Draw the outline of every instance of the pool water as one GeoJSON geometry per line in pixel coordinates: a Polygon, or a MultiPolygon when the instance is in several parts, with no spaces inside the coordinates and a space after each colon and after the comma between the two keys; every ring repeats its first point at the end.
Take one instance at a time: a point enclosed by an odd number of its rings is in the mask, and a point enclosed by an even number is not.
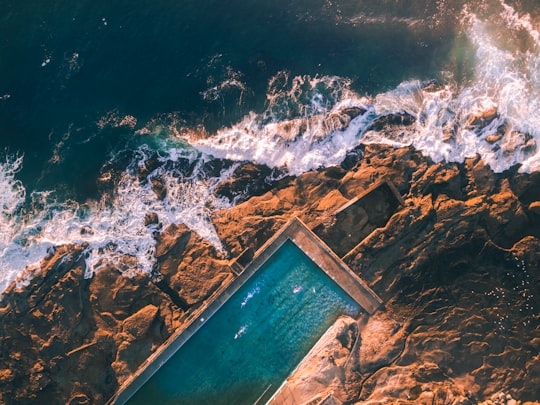
{"type": "Polygon", "coordinates": [[[127,404],[225,404],[252,404],[259,399],[261,404],[268,400],[321,336],[341,314],[356,316],[360,309],[357,303],[350,297],[292,242],[288,239],[231,298],[137,391],[127,404]]]}

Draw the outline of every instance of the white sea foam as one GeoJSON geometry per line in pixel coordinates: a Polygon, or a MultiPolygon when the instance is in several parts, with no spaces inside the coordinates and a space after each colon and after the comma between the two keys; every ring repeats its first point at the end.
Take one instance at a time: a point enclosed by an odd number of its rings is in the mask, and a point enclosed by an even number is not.
{"type": "Polygon", "coordinates": [[[416,80],[403,82],[394,90],[369,98],[356,96],[349,88],[350,82],[346,79],[330,76],[316,77],[302,76],[290,77],[282,71],[269,82],[267,109],[263,114],[251,113],[236,125],[222,130],[207,139],[191,140],[192,144],[200,150],[217,157],[258,162],[273,167],[287,168],[290,173],[297,174],[323,166],[339,164],[349,150],[361,143],[386,143],[397,146],[412,145],[437,161],[452,161],[459,162],[478,153],[497,173],[520,163],[522,172],[540,171],[540,35],[528,16],[518,14],[515,10],[501,2],[501,12],[486,22],[464,9],[463,27],[476,54],[473,80],[460,88],[450,77],[435,90],[416,80]],[[411,128],[393,133],[366,131],[376,117],[406,112],[416,118],[416,122],[411,128]],[[497,117],[488,125],[482,128],[469,126],[471,117],[492,107],[497,109],[497,117]],[[359,107],[367,111],[344,125],[333,125],[344,110],[351,107],[359,107]],[[498,141],[487,137],[498,132],[501,136],[498,141]],[[448,139],[448,129],[454,130],[453,139],[448,139]]]}
{"type": "Polygon", "coordinates": [[[16,173],[22,168],[23,156],[7,156],[4,161],[0,163],[0,276],[0,291],[4,290],[8,283],[13,280],[26,265],[38,260],[45,255],[47,247],[27,246],[27,235],[29,231],[25,223],[24,205],[26,196],[25,186],[15,178],[16,173]]]}
{"type": "MultiPolygon", "coordinates": [[[[167,189],[167,196],[162,200],[158,199],[149,181],[141,183],[138,178],[136,168],[146,160],[149,151],[141,148],[136,159],[126,171],[118,185],[112,201],[81,205],[71,202],[60,204],[50,201],[46,193],[32,196],[34,206],[43,207],[33,212],[24,213],[25,192],[23,185],[13,177],[22,164],[22,158],[9,160],[0,166],[0,188],[2,199],[0,254],[0,293],[26,268],[33,265],[43,258],[52,246],[87,243],[85,277],[90,277],[104,265],[113,265],[128,275],[134,272],[151,272],[155,259],[154,255],[155,245],[154,233],[158,225],[145,226],[145,216],[149,213],[156,213],[163,228],[169,225],[182,223],[212,243],[219,250],[223,250],[220,241],[210,220],[211,213],[215,210],[229,206],[229,201],[217,198],[213,192],[215,186],[230,174],[234,167],[223,173],[221,178],[205,178],[197,175],[197,169],[192,177],[186,178],[174,170],[156,169],[149,177],[159,177],[167,189]]],[[[173,160],[193,154],[182,149],[172,149],[162,156],[163,160],[173,160]]]]}
{"type": "Polygon", "coordinates": [[[23,156],[7,156],[4,162],[0,162],[0,219],[1,223],[0,230],[0,242],[2,245],[8,243],[12,238],[20,218],[20,211],[24,203],[26,191],[22,183],[14,178],[16,173],[22,168],[23,156]]]}
{"type": "Polygon", "coordinates": [[[437,161],[445,160],[459,162],[478,153],[496,171],[503,171],[516,164],[521,163],[521,172],[540,171],[540,76],[540,50],[539,33],[533,27],[528,16],[520,16],[509,6],[504,5],[496,35],[489,23],[481,20],[473,14],[466,13],[467,34],[475,48],[477,61],[472,82],[460,91],[456,91],[451,84],[436,92],[423,92],[420,88],[414,89],[406,96],[400,95],[400,99],[416,94],[417,105],[409,104],[408,112],[418,118],[415,130],[410,136],[410,143],[437,161]],[[472,115],[495,107],[498,115],[491,123],[483,128],[471,128],[468,121],[472,115]],[[500,43],[501,30],[508,40],[519,30],[527,36],[533,46],[529,45],[524,49],[509,40],[504,44],[500,43]],[[457,127],[455,142],[443,142],[445,126],[457,127]],[[502,139],[494,144],[487,141],[486,136],[496,134],[498,129],[502,139]]]}
{"type": "Polygon", "coordinates": [[[343,125],[343,120],[347,121],[351,118],[343,114],[344,110],[351,107],[364,107],[367,103],[367,99],[356,96],[348,87],[350,83],[342,78],[324,76],[316,78],[306,76],[290,78],[284,73],[280,73],[270,82],[268,94],[268,107],[262,115],[252,113],[232,127],[221,130],[214,137],[190,141],[200,151],[213,156],[241,161],[252,161],[270,166],[287,168],[290,173],[299,174],[311,169],[341,163],[348,150],[359,142],[361,130],[366,124],[368,114],[364,114],[343,125]],[[281,81],[279,86],[274,82],[281,81]]]}

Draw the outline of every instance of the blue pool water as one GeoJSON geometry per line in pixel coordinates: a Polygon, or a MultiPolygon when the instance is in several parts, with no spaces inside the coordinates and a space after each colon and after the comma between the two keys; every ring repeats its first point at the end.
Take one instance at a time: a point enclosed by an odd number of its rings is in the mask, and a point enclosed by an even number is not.
{"type": "Polygon", "coordinates": [[[166,404],[253,404],[271,384],[261,403],[268,400],[330,325],[342,314],[357,315],[360,307],[291,241],[287,241],[218,311],[211,319],[182,346],[172,358],[154,374],[127,403],[132,405],[153,403],[166,404]]]}

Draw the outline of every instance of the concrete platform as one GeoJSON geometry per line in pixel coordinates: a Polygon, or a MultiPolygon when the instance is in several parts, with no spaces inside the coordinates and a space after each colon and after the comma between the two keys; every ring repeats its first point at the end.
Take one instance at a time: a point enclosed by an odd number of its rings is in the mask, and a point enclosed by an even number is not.
{"type": "Polygon", "coordinates": [[[390,180],[384,178],[379,181],[332,213],[327,214],[326,218],[312,230],[339,256],[343,258],[359,243],[373,231],[377,228],[384,227],[399,206],[404,204],[401,195],[390,180]]]}

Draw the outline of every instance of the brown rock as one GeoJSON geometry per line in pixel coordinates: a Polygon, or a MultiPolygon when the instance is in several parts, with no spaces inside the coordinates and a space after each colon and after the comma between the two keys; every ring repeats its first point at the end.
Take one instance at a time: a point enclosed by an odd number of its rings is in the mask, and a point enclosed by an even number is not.
{"type": "Polygon", "coordinates": [[[540,215],[540,201],[534,201],[529,204],[528,209],[529,211],[534,213],[540,215]]]}
{"type": "Polygon", "coordinates": [[[343,205],[348,201],[338,190],[331,191],[327,196],[322,198],[317,206],[316,210],[323,212],[330,212],[334,211],[338,208],[343,205]]]}
{"type": "Polygon", "coordinates": [[[157,214],[155,213],[149,213],[145,215],[144,225],[146,226],[155,225],[159,223],[159,219],[157,214]]]}
{"type": "Polygon", "coordinates": [[[443,139],[442,137],[443,142],[449,142],[455,140],[455,138],[456,134],[454,129],[452,128],[444,128],[443,133],[443,139]]]}
{"type": "Polygon", "coordinates": [[[14,372],[10,369],[4,369],[0,370],[0,383],[3,384],[7,384],[11,383],[14,379],[15,377],[14,372]]]}
{"type": "Polygon", "coordinates": [[[472,114],[468,121],[468,127],[475,126],[485,126],[492,122],[498,115],[497,107],[493,106],[485,110],[480,111],[474,114],[472,114]]]}
{"type": "Polygon", "coordinates": [[[157,241],[156,252],[155,254],[158,259],[166,255],[172,255],[181,257],[183,252],[193,233],[184,225],[171,225],[163,232],[158,236],[157,241]]]}
{"type": "Polygon", "coordinates": [[[72,396],[69,401],[69,405],[88,405],[92,403],[91,399],[86,395],[81,393],[77,393],[72,396]]]}
{"type": "Polygon", "coordinates": [[[238,202],[243,201],[250,197],[263,194],[272,188],[274,183],[271,178],[273,174],[277,177],[277,171],[263,165],[258,165],[248,162],[241,165],[235,170],[230,178],[216,186],[216,194],[228,198],[229,200],[238,202]]]}
{"type": "Polygon", "coordinates": [[[166,186],[162,180],[158,178],[154,178],[151,180],[152,188],[152,189],[156,195],[159,200],[163,200],[166,196],[167,194],[167,190],[166,186]]]}
{"type": "Polygon", "coordinates": [[[469,197],[484,196],[491,194],[496,187],[497,183],[495,174],[488,165],[486,165],[478,156],[475,158],[465,159],[465,166],[467,170],[467,179],[468,183],[466,189],[469,197]]]}
{"type": "Polygon", "coordinates": [[[495,242],[504,247],[510,247],[519,240],[525,236],[528,231],[527,227],[529,220],[521,203],[511,190],[507,181],[505,181],[500,193],[492,195],[488,201],[490,201],[489,217],[487,219],[486,228],[495,242]]]}
{"type": "Polygon", "coordinates": [[[501,149],[504,155],[512,155],[516,153],[516,151],[530,152],[534,152],[536,149],[536,143],[534,138],[530,135],[521,133],[521,132],[514,131],[502,137],[501,145],[501,149]]]}
{"type": "Polygon", "coordinates": [[[508,178],[512,189],[515,195],[522,201],[526,204],[536,201],[540,201],[540,188],[537,187],[537,184],[540,184],[540,172],[534,172],[529,174],[527,173],[516,173],[512,176],[508,178]]]}
{"type": "MultiPolygon", "coordinates": [[[[504,388],[515,398],[539,399],[538,349],[540,334],[535,322],[538,316],[540,245],[535,214],[540,196],[540,175],[509,172],[495,174],[478,158],[470,158],[463,164],[435,164],[412,149],[369,144],[349,169],[338,168],[314,171],[274,184],[272,188],[233,207],[213,214],[212,220],[227,252],[234,257],[246,249],[256,249],[295,215],[311,225],[319,223],[324,211],[360,194],[382,176],[389,176],[405,199],[405,204],[361,241],[345,261],[385,300],[385,308],[368,322],[348,362],[355,341],[351,332],[342,333],[329,362],[329,355],[319,363],[339,388],[340,402],[466,403],[484,400],[504,388]]],[[[119,386],[172,333],[182,327],[186,308],[206,302],[209,296],[232,277],[226,256],[183,225],[169,227],[156,237],[157,262],[154,277],[138,273],[126,278],[116,264],[108,264],[90,280],[84,280],[84,246],[60,246],[40,263],[28,286],[9,286],[0,303],[2,318],[1,349],[10,356],[0,356],[0,402],[7,403],[86,403],[105,403],[119,386]]],[[[327,384],[320,392],[329,393],[327,384]]]]}
{"type": "Polygon", "coordinates": [[[144,180],[148,175],[158,168],[161,164],[157,157],[152,157],[148,159],[147,159],[144,164],[143,166],[139,167],[139,178],[140,180],[144,180]]]}
{"type": "Polygon", "coordinates": [[[356,321],[347,317],[341,317],[324,334],[313,349],[302,361],[267,405],[278,405],[292,403],[305,403],[343,404],[348,399],[345,377],[347,368],[356,362],[352,356],[351,350],[358,337],[358,326],[356,321]],[[321,402],[321,397],[326,399],[321,402]]]}
{"type": "Polygon", "coordinates": [[[489,134],[491,135],[487,135],[485,139],[486,141],[487,142],[491,144],[498,142],[502,137],[502,135],[498,134],[489,134]]]}
{"type": "Polygon", "coordinates": [[[351,119],[353,119],[360,115],[364,114],[366,111],[366,109],[358,107],[347,107],[339,111],[343,114],[344,114],[348,115],[351,119]]]}
{"type": "Polygon", "coordinates": [[[389,127],[400,126],[409,126],[413,124],[416,120],[413,116],[407,113],[399,113],[395,114],[391,114],[377,118],[373,122],[367,129],[366,131],[380,131],[384,129],[388,129],[389,127]]]}
{"type": "Polygon", "coordinates": [[[133,337],[138,338],[143,337],[149,330],[157,315],[159,310],[155,305],[149,304],[124,320],[122,324],[122,330],[132,335],[133,337]]]}
{"type": "Polygon", "coordinates": [[[324,123],[328,131],[342,130],[346,129],[349,125],[350,121],[356,117],[366,112],[366,110],[358,107],[348,107],[350,108],[345,108],[335,113],[331,114],[325,118],[324,123]]]}

